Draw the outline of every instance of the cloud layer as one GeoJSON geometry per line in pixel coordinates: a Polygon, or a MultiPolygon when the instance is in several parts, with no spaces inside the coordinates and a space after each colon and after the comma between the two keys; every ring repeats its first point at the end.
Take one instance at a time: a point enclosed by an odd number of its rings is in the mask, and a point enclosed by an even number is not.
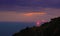
{"type": "Polygon", "coordinates": [[[60,0],[0,0],[0,21],[20,21],[21,22],[23,21],[23,22],[29,22],[30,21],[31,22],[35,21],[39,19],[39,20],[43,20],[44,19],[44,20],[48,20],[52,18],[60,16],[60,0]],[[43,16],[39,15],[35,13],[41,13],[41,12],[43,13],[44,12],[44,13],[47,13],[46,15],[43,15],[43,16]],[[31,14],[32,12],[33,14],[31,14]],[[29,15],[29,16],[26,16],[29,15]],[[24,15],[26,15],[24,16],[24,15]],[[26,13],[26,14],[25,13],[26,13]],[[24,15],[23,14],[24,14],[24,15]],[[34,14],[34,15],[33,14],[34,14]],[[33,16],[32,16],[33,15],[33,16]]]}
{"type": "Polygon", "coordinates": [[[41,20],[39,21],[44,20],[48,20],[49,22],[49,19],[60,16],[60,9],[51,9],[49,8],[44,11],[46,12],[42,11],[44,12],[33,12],[32,14],[31,10],[28,14],[27,12],[25,13],[18,12],[17,14],[15,11],[9,11],[3,12],[5,11],[1,12],[0,13],[0,21],[4,21],[15,22],[36,22],[37,20],[41,20]]]}
{"type": "Polygon", "coordinates": [[[24,11],[23,10],[25,10],[28,11],[28,8],[30,11],[31,9],[34,10],[34,11],[37,10],[38,11],[39,9],[41,9],[41,8],[60,8],[60,0],[0,0],[0,11],[6,10],[7,11],[11,10],[11,11],[14,10],[14,11],[18,11],[18,10],[24,11]],[[19,9],[17,10],[17,9],[19,9]],[[37,9],[38,9],[38,10],[37,9]]]}

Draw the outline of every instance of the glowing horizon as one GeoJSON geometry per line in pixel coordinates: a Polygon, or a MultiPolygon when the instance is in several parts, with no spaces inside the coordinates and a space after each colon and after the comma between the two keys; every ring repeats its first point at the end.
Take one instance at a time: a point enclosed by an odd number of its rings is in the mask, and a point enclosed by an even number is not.
{"type": "Polygon", "coordinates": [[[42,20],[44,23],[45,21],[44,20],[50,20],[52,18],[59,17],[60,15],[60,0],[15,0],[17,1],[13,0],[7,0],[9,1],[5,0],[0,0],[0,21],[10,21],[15,22],[13,21],[24,22],[33,22],[34,20],[34,22],[38,20],[42,20]]]}

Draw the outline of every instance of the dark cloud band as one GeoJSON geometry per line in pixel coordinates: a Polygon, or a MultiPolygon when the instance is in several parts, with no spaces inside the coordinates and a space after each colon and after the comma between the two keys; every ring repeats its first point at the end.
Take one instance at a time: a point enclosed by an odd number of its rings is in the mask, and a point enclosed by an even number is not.
{"type": "Polygon", "coordinates": [[[17,10],[17,8],[20,8],[18,10],[22,9],[26,9],[27,10],[26,8],[29,7],[28,9],[30,9],[34,10],[35,8],[35,10],[40,8],[37,7],[48,8],[60,8],[60,0],[0,0],[0,10],[9,10],[7,9],[12,10],[17,10]],[[19,7],[17,7],[18,5],[19,7]],[[24,6],[25,8],[23,8],[24,6]]]}

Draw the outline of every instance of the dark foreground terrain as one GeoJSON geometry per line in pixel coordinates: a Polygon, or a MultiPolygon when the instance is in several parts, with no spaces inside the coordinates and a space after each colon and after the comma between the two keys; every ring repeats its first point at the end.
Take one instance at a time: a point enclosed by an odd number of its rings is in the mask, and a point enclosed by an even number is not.
{"type": "Polygon", "coordinates": [[[30,27],[28,27],[24,29],[23,29],[20,31],[12,35],[13,36],[60,36],[60,17],[52,19],[51,20],[50,22],[47,22],[43,24],[39,27],[34,27],[36,26],[33,27],[28,28],[30,27]]]}

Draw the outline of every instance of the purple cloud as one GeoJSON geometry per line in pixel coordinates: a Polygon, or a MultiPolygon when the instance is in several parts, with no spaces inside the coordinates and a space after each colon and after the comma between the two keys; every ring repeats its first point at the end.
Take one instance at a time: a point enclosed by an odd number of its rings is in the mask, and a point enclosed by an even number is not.
{"type": "Polygon", "coordinates": [[[21,8],[23,12],[23,10],[31,10],[32,8],[32,11],[36,11],[34,10],[39,11],[41,6],[41,8],[60,8],[60,0],[0,0],[0,11],[3,10],[18,10],[16,9],[21,10],[21,8]],[[18,6],[20,7],[17,7],[18,6]],[[27,8],[28,8],[29,9],[27,9],[27,8]]]}

